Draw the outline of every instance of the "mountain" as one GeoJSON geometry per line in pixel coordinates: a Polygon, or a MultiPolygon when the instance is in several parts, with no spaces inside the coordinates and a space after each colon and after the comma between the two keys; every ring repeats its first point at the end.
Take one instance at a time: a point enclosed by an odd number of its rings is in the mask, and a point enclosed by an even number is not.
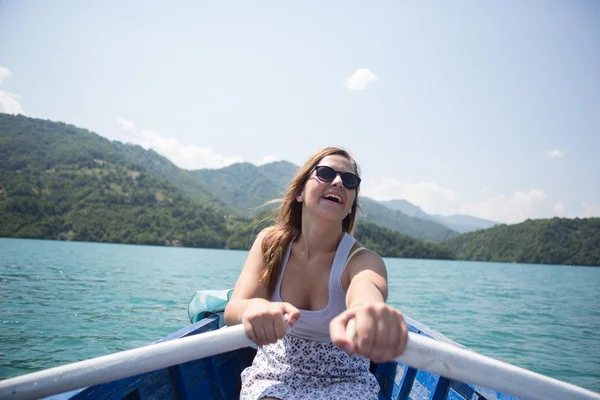
{"type": "Polygon", "coordinates": [[[129,162],[143,167],[147,172],[168,182],[180,190],[191,199],[208,206],[221,210],[231,212],[224,202],[209,189],[200,182],[192,177],[189,171],[182,169],[178,167],[165,157],[152,150],[145,150],[141,146],[114,141],[110,144],[115,151],[122,154],[129,162]]]}
{"type": "Polygon", "coordinates": [[[393,230],[406,235],[426,241],[433,242],[438,241],[458,235],[459,233],[435,221],[409,216],[397,210],[393,210],[370,198],[362,196],[360,199],[361,210],[359,216],[359,220],[364,220],[393,230]]]}
{"type": "MultiPolygon", "coordinates": [[[[184,171],[156,153],[137,146],[110,141],[90,131],[62,123],[0,113],[0,237],[33,238],[42,239],[240,249],[248,249],[255,235],[269,223],[264,214],[251,219],[234,213],[233,207],[253,207],[278,196],[298,167],[284,161],[257,167],[251,164],[238,164],[219,170],[184,171]],[[240,196],[239,187],[243,187],[245,196],[240,196]],[[244,182],[253,183],[244,188],[244,182]]],[[[389,257],[453,258],[452,254],[435,244],[427,243],[366,222],[361,222],[356,235],[389,257]]]]}
{"type": "MultiPolygon", "coordinates": [[[[375,224],[362,220],[357,222],[354,236],[362,244],[384,257],[420,258],[429,259],[454,259],[454,253],[436,243],[428,243],[375,224]]],[[[272,224],[274,216],[272,212],[263,211],[251,220],[241,221],[237,221],[231,237],[229,241],[231,248],[249,248],[255,236],[262,229],[272,224]]]]}
{"type": "Polygon", "coordinates": [[[204,169],[189,171],[190,176],[202,186],[210,188],[216,197],[238,213],[245,216],[251,216],[263,210],[262,205],[271,200],[281,198],[287,184],[292,178],[298,167],[288,162],[282,161],[260,166],[256,166],[250,163],[237,163],[221,169],[204,169]]]}
{"type": "Polygon", "coordinates": [[[406,200],[402,199],[393,199],[395,200],[381,201],[379,202],[388,208],[399,211],[409,216],[424,219],[430,219],[429,214],[425,213],[420,207],[413,204],[406,200]]]}
{"type": "MultiPolygon", "coordinates": [[[[90,131],[62,123],[0,113],[0,237],[10,237],[223,248],[247,249],[256,233],[269,222],[265,209],[249,218],[237,213],[236,209],[249,209],[279,196],[297,169],[292,163],[280,162],[260,166],[244,163],[217,170],[186,171],[178,168],[163,157],[140,147],[110,141],[90,131]]],[[[362,210],[357,223],[356,236],[365,244],[386,257],[432,258],[579,265],[600,265],[600,218],[531,220],[515,225],[500,225],[454,237],[457,233],[432,220],[422,220],[391,209],[371,199],[362,197],[362,210]],[[448,238],[439,243],[428,243],[414,237],[431,238],[448,238]]],[[[457,223],[481,224],[486,222],[466,216],[454,216],[451,221],[457,223]]]]}
{"type": "Polygon", "coordinates": [[[500,224],[497,222],[483,219],[466,215],[458,215],[444,216],[426,213],[419,207],[407,201],[408,200],[394,199],[396,200],[382,201],[380,203],[393,210],[401,211],[403,213],[409,216],[437,222],[459,233],[465,233],[481,229],[485,229],[500,224]]]}
{"type": "Polygon", "coordinates": [[[265,175],[270,177],[279,187],[284,188],[290,183],[292,179],[298,171],[299,167],[292,163],[285,161],[280,161],[262,165],[258,167],[265,175]]]}
{"type": "Polygon", "coordinates": [[[205,205],[193,201],[164,180],[151,174],[141,166],[133,162],[120,146],[87,130],[64,124],[19,116],[0,114],[0,236],[11,237],[149,244],[179,244],[188,246],[224,248],[228,235],[225,216],[205,205]]]}
{"type": "Polygon", "coordinates": [[[451,228],[456,231],[463,233],[471,232],[477,230],[490,228],[494,226],[501,224],[494,221],[488,220],[466,215],[453,215],[449,216],[433,215],[429,216],[434,220],[435,220],[451,228]]]}
{"type": "Polygon", "coordinates": [[[369,222],[363,221],[358,221],[356,227],[355,236],[363,245],[384,257],[392,256],[396,257],[409,258],[442,259],[454,259],[455,255],[452,251],[442,247],[435,243],[428,243],[369,222]]]}
{"type": "Polygon", "coordinates": [[[509,225],[499,225],[488,229],[467,233],[441,242],[442,247],[457,255],[457,259],[465,260],[555,264],[574,265],[600,266],[600,218],[576,219],[555,218],[551,219],[529,220],[519,224],[509,225]]]}
{"type": "MultiPolygon", "coordinates": [[[[268,201],[282,197],[287,185],[300,167],[285,161],[281,161],[258,167],[249,163],[239,163],[220,169],[205,169],[190,171],[190,175],[196,179],[203,187],[207,187],[222,201],[241,215],[250,216],[254,215],[264,209],[259,207],[268,201]]],[[[425,220],[408,216],[401,212],[395,211],[368,197],[360,196],[361,209],[358,220],[373,223],[400,233],[419,239],[432,242],[458,235],[455,231],[435,221],[429,219],[425,220]]]]}

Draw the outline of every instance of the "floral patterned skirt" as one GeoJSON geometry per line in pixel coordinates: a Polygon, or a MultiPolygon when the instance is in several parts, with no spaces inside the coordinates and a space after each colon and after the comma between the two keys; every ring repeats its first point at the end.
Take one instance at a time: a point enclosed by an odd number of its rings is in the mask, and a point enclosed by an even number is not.
{"type": "Polygon", "coordinates": [[[271,397],[287,400],[314,399],[378,399],[379,386],[375,378],[369,371],[370,361],[362,357],[348,354],[330,342],[318,342],[288,335],[272,344],[258,349],[252,365],[242,372],[242,388],[239,400],[254,400],[266,397],[271,397]]]}

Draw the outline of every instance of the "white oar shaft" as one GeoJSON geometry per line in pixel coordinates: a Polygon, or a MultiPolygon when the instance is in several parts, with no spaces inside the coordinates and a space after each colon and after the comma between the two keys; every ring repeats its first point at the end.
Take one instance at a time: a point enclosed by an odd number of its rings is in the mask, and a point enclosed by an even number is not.
{"type": "MultiPolygon", "coordinates": [[[[189,337],[151,345],[136,349],[75,363],[6,380],[0,382],[0,399],[34,399],[107,382],[234,350],[251,345],[251,341],[246,336],[242,326],[240,325],[189,337]]],[[[561,400],[566,398],[576,400],[600,400],[599,394],[520,368],[438,341],[409,332],[406,350],[396,361],[452,379],[468,382],[508,394],[533,400],[561,400]]]]}
{"type": "Polygon", "coordinates": [[[518,367],[439,341],[410,332],[405,352],[399,357],[395,361],[408,365],[416,369],[421,369],[455,380],[464,382],[499,391],[506,394],[531,400],[600,400],[600,394],[518,367]]]}
{"type": "Polygon", "coordinates": [[[245,334],[242,324],[218,330],[155,344],[45,370],[5,380],[0,382],[0,399],[35,399],[108,382],[168,367],[182,363],[250,346],[252,343],[245,334]]]}

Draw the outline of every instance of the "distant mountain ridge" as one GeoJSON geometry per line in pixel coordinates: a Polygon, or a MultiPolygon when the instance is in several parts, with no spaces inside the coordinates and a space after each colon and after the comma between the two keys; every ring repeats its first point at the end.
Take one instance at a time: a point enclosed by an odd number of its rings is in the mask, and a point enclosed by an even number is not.
{"type": "MultiPolygon", "coordinates": [[[[112,142],[88,130],[62,123],[0,113],[0,237],[10,237],[118,243],[240,249],[248,249],[257,230],[265,224],[239,214],[237,209],[248,211],[266,201],[279,197],[298,167],[283,161],[258,167],[247,163],[238,164],[216,171],[189,171],[180,169],[163,156],[135,145],[112,142]]],[[[371,243],[384,257],[454,258],[452,253],[438,246],[363,221],[358,224],[356,235],[366,243],[371,243]]]]}
{"type": "Polygon", "coordinates": [[[471,232],[477,230],[490,228],[497,225],[500,225],[501,223],[489,220],[479,218],[467,215],[453,215],[447,216],[435,215],[431,215],[431,219],[432,218],[447,226],[448,226],[457,231],[463,233],[471,232]]]}
{"type": "Polygon", "coordinates": [[[361,196],[360,201],[361,208],[359,217],[376,224],[426,241],[434,242],[459,235],[459,233],[444,225],[432,220],[418,218],[409,216],[397,210],[393,210],[375,200],[365,196],[361,196]]]}
{"type": "Polygon", "coordinates": [[[405,200],[396,199],[398,200],[380,201],[381,203],[389,208],[400,211],[410,216],[422,219],[430,220],[438,222],[458,232],[463,233],[469,232],[481,229],[485,229],[501,224],[497,222],[483,219],[467,215],[457,215],[445,216],[425,213],[421,208],[405,200]]]}
{"type": "MultiPolygon", "coordinates": [[[[161,155],[134,145],[112,142],[90,131],[62,123],[0,113],[0,237],[10,237],[240,249],[247,249],[258,229],[268,222],[259,223],[260,214],[250,218],[243,216],[238,209],[249,212],[266,201],[279,197],[298,167],[288,162],[279,162],[260,166],[244,163],[211,172],[181,170],[161,155]],[[238,187],[244,182],[248,183],[242,191],[238,187]]],[[[383,256],[517,262],[580,265],[600,265],[600,218],[531,220],[515,225],[501,225],[460,235],[442,224],[409,216],[366,197],[361,197],[362,207],[357,223],[356,237],[383,256]],[[442,240],[438,243],[427,243],[419,238],[429,241],[442,240]]],[[[467,216],[450,217],[455,222],[482,223],[467,216]]]]}
{"type": "Polygon", "coordinates": [[[413,204],[406,200],[402,199],[392,199],[394,200],[380,201],[380,203],[393,210],[401,211],[403,213],[409,216],[418,218],[423,219],[429,219],[430,216],[426,213],[418,206],[413,204]]]}
{"type": "MultiPolygon", "coordinates": [[[[278,199],[282,197],[287,186],[291,181],[300,167],[286,161],[281,161],[259,166],[248,163],[240,163],[219,169],[204,169],[189,171],[190,176],[196,179],[201,186],[209,188],[219,200],[225,202],[227,206],[244,216],[250,216],[255,215],[263,210],[260,206],[271,200],[278,199]]],[[[370,198],[360,195],[360,202],[361,207],[358,219],[366,221],[418,239],[434,242],[458,235],[459,233],[444,225],[431,219],[421,219],[409,216],[397,210],[393,210],[370,198]]]]}

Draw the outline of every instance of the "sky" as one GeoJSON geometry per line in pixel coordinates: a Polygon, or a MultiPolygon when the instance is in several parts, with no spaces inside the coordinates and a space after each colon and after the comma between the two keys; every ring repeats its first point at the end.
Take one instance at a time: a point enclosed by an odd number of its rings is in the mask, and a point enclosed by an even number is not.
{"type": "Polygon", "coordinates": [[[600,216],[600,3],[594,0],[468,1],[319,1],[285,2],[119,1],[85,2],[69,0],[50,2],[0,0],[0,112],[66,122],[92,131],[112,140],[135,143],[151,148],[185,169],[218,168],[244,161],[260,164],[283,159],[301,166],[317,149],[331,145],[344,147],[357,159],[363,180],[361,193],[379,200],[406,199],[431,214],[465,214],[506,223],[517,223],[529,218],[600,216]]]}

